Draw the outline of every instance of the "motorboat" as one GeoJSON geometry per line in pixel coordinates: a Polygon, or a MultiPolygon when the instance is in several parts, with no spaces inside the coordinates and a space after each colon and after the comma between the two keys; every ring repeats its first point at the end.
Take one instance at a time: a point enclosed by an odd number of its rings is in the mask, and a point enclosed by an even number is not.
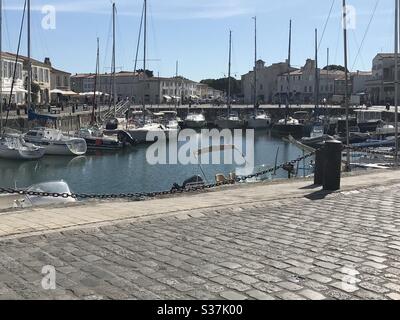
{"type": "MultiPolygon", "coordinates": [[[[26,208],[48,206],[59,205],[72,204],[77,202],[76,198],[59,196],[60,197],[46,197],[34,196],[26,195],[23,199],[15,200],[14,203],[14,208],[22,209],[26,208]]],[[[71,195],[71,191],[67,183],[62,180],[59,181],[47,182],[33,185],[26,190],[28,192],[37,192],[52,193],[56,193],[60,195],[71,195]]]]}
{"type": "Polygon", "coordinates": [[[237,112],[230,112],[227,118],[223,117],[224,118],[217,119],[215,123],[218,128],[223,129],[242,129],[245,125],[245,121],[240,119],[240,118],[237,112]]]}
{"type": "Polygon", "coordinates": [[[186,128],[190,128],[197,129],[203,128],[207,126],[207,122],[205,116],[202,114],[189,113],[184,121],[184,125],[186,128]]]}
{"type": "Polygon", "coordinates": [[[301,122],[297,119],[290,117],[286,118],[288,119],[282,119],[277,122],[279,123],[274,124],[272,128],[273,132],[282,135],[302,136],[303,134],[304,125],[300,123],[301,122]]]}
{"type": "Polygon", "coordinates": [[[24,136],[24,140],[26,141],[42,147],[45,149],[45,154],[48,155],[77,156],[84,155],[87,151],[87,144],[85,139],[64,135],[60,130],[47,128],[36,128],[27,132],[24,136]]]}
{"type": "Polygon", "coordinates": [[[43,157],[45,153],[45,148],[27,142],[23,139],[21,135],[5,134],[0,139],[0,158],[14,160],[35,160],[39,159],[43,157]]]}
{"type": "Polygon", "coordinates": [[[251,129],[266,129],[270,127],[272,122],[271,117],[268,115],[263,111],[259,111],[256,115],[254,115],[248,120],[247,127],[251,129]]]}
{"type": "Polygon", "coordinates": [[[86,140],[87,148],[90,151],[99,151],[97,150],[105,151],[109,151],[120,150],[124,148],[125,144],[119,140],[118,135],[114,135],[114,137],[108,137],[104,136],[102,132],[98,130],[91,128],[82,128],[77,132],[77,136],[86,140]]]}
{"type": "Polygon", "coordinates": [[[158,136],[159,137],[167,137],[166,135],[168,131],[170,131],[167,127],[159,123],[157,123],[149,122],[141,126],[135,127],[128,127],[127,131],[134,140],[138,143],[152,143],[156,141],[158,136]]]}

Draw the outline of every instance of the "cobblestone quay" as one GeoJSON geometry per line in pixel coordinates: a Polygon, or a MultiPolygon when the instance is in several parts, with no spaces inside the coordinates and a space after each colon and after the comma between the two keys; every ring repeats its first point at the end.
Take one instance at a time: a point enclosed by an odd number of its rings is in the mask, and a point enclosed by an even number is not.
{"type": "MultiPolygon", "coordinates": [[[[0,238],[0,299],[260,299],[264,300],[283,299],[400,299],[400,172],[394,171],[386,173],[386,179],[376,180],[380,174],[364,177],[364,186],[359,186],[352,180],[345,179],[344,191],[330,194],[316,192],[308,187],[308,181],[294,183],[291,187],[301,191],[295,196],[282,196],[271,200],[263,189],[264,196],[257,196],[255,191],[263,186],[250,186],[190,197],[203,200],[223,192],[254,194],[254,201],[242,201],[242,205],[229,202],[228,196],[220,196],[224,203],[219,206],[198,206],[197,210],[187,209],[145,219],[108,221],[107,225],[99,221],[73,228],[62,228],[32,233],[27,230],[0,238]],[[47,265],[54,266],[56,273],[56,290],[44,290],[42,268],[47,265]]],[[[4,228],[6,220],[11,227],[25,212],[17,213],[5,213],[0,216],[0,228],[4,228]]],[[[287,184],[266,186],[277,193],[280,188],[290,188],[287,184]]],[[[124,203],[126,208],[144,204],[124,203]]],[[[87,208],[69,208],[76,212],[87,208]]],[[[42,210],[30,213],[40,215],[42,210]]]]}

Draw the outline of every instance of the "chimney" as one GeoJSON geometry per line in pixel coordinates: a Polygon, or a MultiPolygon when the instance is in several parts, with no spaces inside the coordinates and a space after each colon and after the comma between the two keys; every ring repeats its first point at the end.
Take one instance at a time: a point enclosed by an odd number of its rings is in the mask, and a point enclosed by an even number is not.
{"type": "Polygon", "coordinates": [[[51,61],[49,57],[46,57],[44,61],[44,64],[51,66],[51,61]]]}

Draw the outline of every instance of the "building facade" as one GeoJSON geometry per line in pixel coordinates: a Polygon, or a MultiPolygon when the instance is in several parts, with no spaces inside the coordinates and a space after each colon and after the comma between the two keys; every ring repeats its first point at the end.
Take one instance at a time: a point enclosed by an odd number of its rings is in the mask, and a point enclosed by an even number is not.
{"type": "MultiPolygon", "coordinates": [[[[372,104],[380,104],[382,105],[388,103],[394,105],[394,95],[395,61],[393,53],[380,53],[373,59],[372,66],[372,74],[369,80],[366,81],[366,89],[372,104]]],[[[400,97],[400,91],[399,93],[399,99],[400,97]]]]}
{"type": "MultiPolygon", "coordinates": [[[[275,96],[278,91],[278,76],[289,72],[288,62],[284,62],[273,64],[270,66],[265,66],[265,62],[261,60],[258,60],[256,65],[257,81],[257,100],[259,104],[268,103],[273,103],[275,96]]],[[[254,70],[246,74],[241,77],[242,89],[242,93],[244,96],[244,103],[248,104],[252,104],[255,102],[254,93],[255,93],[254,86],[254,70]]],[[[294,71],[295,69],[291,67],[290,71],[294,71]]]]}
{"type": "MultiPolygon", "coordinates": [[[[137,104],[143,104],[143,98],[146,104],[178,103],[187,103],[188,101],[203,98],[213,98],[217,99],[223,95],[222,91],[215,90],[191,80],[181,77],[174,77],[170,78],[162,77],[148,77],[144,75],[125,71],[115,73],[115,89],[118,100],[129,99],[137,104]]],[[[95,83],[96,78],[94,74],[76,74],[71,77],[71,89],[76,92],[81,93],[94,91],[95,83]]],[[[109,96],[113,95],[113,74],[100,74],[97,78],[97,91],[109,96]]]]}
{"type": "Polygon", "coordinates": [[[2,79],[1,98],[4,105],[8,105],[10,101],[10,93],[11,95],[11,104],[21,105],[25,103],[25,98],[27,90],[25,90],[24,83],[23,61],[21,58],[17,58],[16,69],[15,68],[16,56],[8,53],[2,53],[2,70],[3,72],[2,79]],[[15,80],[13,85],[14,74],[14,70],[15,72],[15,80]],[[13,89],[11,91],[12,85],[13,89]]]}

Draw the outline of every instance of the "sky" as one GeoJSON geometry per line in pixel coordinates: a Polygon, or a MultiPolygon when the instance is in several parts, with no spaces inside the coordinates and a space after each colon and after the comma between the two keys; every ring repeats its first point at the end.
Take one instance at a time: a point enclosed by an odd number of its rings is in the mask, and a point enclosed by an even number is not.
{"type": "MultiPolygon", "coordinates": [[[[319,49],[318,58],[321,67],[327,64],[327,47],[330,52],[330,64],[343,64],[343,34],[341,20],[342,0],[148,0],[148,69],[167,77],[175,75],[176,61],[179,61],[179,74],[196,81],[208,78],[220,78],[228,75],[229,30],[233,31],[232,74],[238,78],[254,67],[254,21],[252,17],[257,16],[258,34],[258,44],[257,57],[269,64],[285,61],[288,55],[288,39],[289,19],[293,20],[291,65],[298,67],[304,65],[307,58],[315,58],[314,37],[315,27],[319,30],[319,49]]],[[[96,63],[96,38],[100,37],[100,72],[110,72],[112,40],[111,24],[112,10],[112,0],[31,0],[32,12],[32,57],[39,60],[50,57],[54,67],[73,73],[95,72],[96,63]],[[42,10],[51,5],[55,8],[54,28],[43,28],[42,23],[50,21],[42,10]]],[[[347,0],[348,4],[356,10],[350,21],[351,27],[348,31],[349,43],[349,68],[353,71],[371,69],[373,57],[380,52],[394,52],[394,0],[347,0]]],[[[138,37],[143,0],[115,0],[117,8],[116,29],[116,70],[133,70],[138,37]]],[[[3,51],[16,51],[23,7],[25,0],[3,0],[3,51]]],[[[25,23],[21,46],[21,54],[27,54],[25,23]]],[[[143,50],[141,44],[139,60],[143,60],[143,50]]]]}

